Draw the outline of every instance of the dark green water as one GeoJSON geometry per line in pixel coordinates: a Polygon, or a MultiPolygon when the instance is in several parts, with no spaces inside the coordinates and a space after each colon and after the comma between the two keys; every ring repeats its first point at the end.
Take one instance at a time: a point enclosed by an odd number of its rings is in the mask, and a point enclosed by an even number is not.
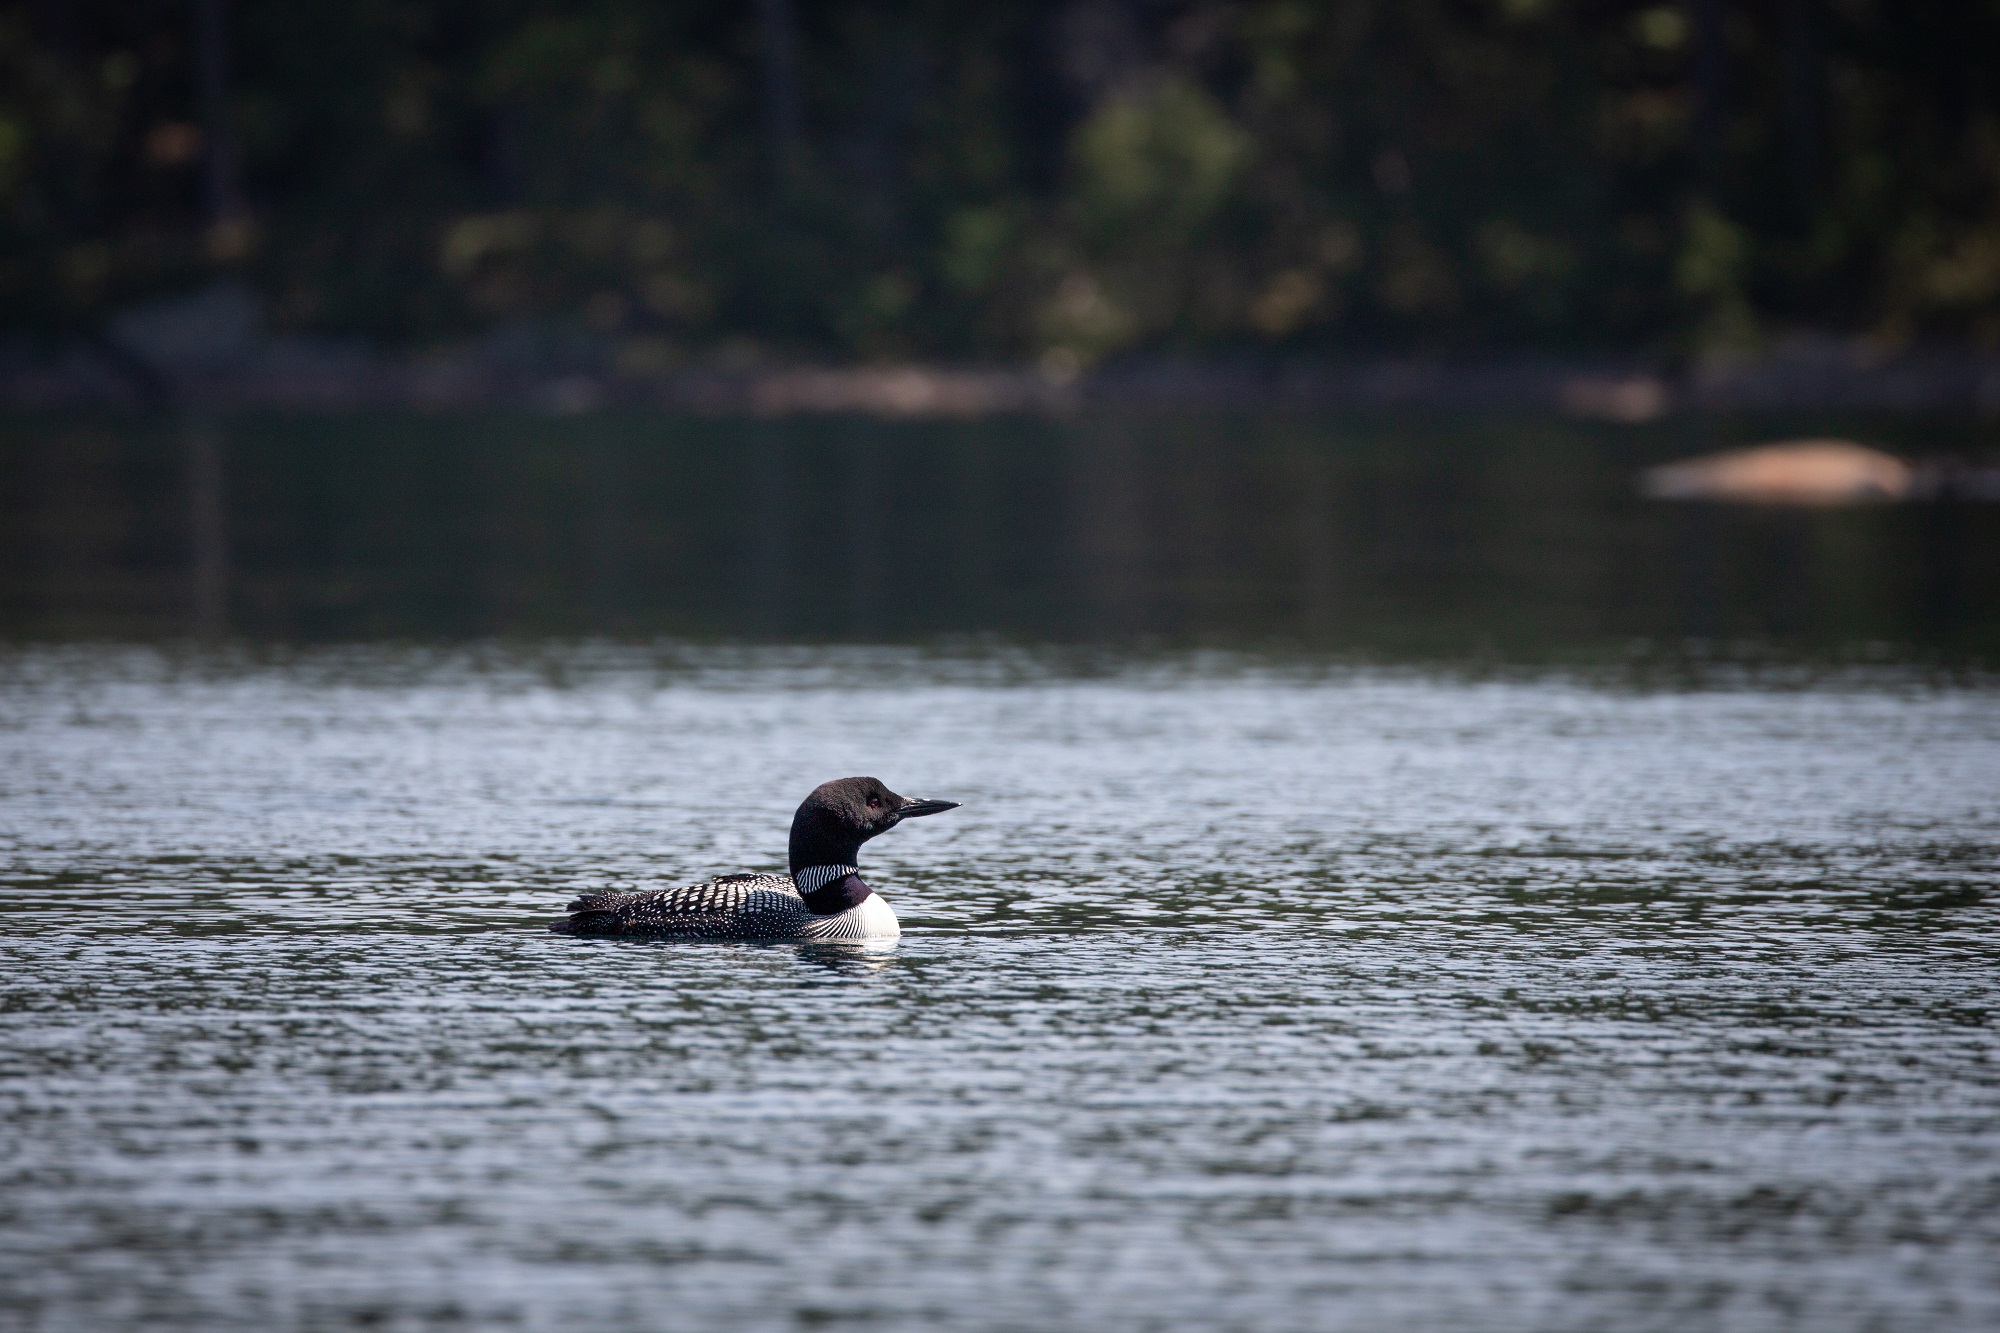
{"type": "Polygon", "coordinates": [[[2000,1325],[2000,714],[1993,692],[1891,667],[1719,673],[1666,689],[1616,677],[1289,665],[1226,655],[560,645],[531,648],[327,648],[235,656],[106,647],[20,648],[0,657],[0,1323],[23,1329],[1197,1328],[1254,1330],[1989,1329],[2000,1325]],[[864,863],[909,930],[892,950],[567,941],[541,929],[577,887],[779,865],[790,808],[815,781],[855,771],[966,804],[870,844],[864,863]]]}
{"type": "Polygon", "coordinates": [[[1994,423],[1690,418],[1642,428],[1478,418],[1096,415],[959,424],[846,421],[728,422],[629,416],[256,418],[215,423],[219,463],[210,529],[192,523],[185,433],[169,421],[16,418],[0,430],[0,632],[18,637],[167,636],[189,629],[203,541],[213,550],[215,627],[286,640],[572,634],[879,641],[994,634],[1021,642],[1300,643],[1403,659],[1492,653],[1509,660],[1619,656],[1633,643],[1760,641],[1810,653],[1887,645],[1892,654],[1989,658],[2000,648],[2000,504],[1934,503],[1820,512],[1641,502],[1633,490],[1641,466],[1729,445],[1802,434],[1842,433],[1917,456],[1981,456],[1995,448],[1994,423]]]}

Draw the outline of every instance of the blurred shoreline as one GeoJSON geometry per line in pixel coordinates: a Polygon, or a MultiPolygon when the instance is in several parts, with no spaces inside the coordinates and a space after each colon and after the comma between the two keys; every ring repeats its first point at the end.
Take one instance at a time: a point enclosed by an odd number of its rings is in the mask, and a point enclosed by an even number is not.
{"type": "Polygon", "coordinates": [[[1091,408],[1176,409],[1396,407],[1554,411],[1579,419],[1640,423],[1681,411],[1845,409],[2000,417],[2000,356],[1968,350],[1926,349],[1882,357],[1843,347],[1782,348],[1759,360],[1679,370],[1642,364],[1535,357],[1356,359],[1268,362],[1186,357],[1134,358],[1075,375],[1052,375],[1037,367],[911,363],[856,365],[697,366],[650,375],[546,365],[523,367],[473,346],[400,356],[332,343],[279,339],[240,364],[169,377],[141,372],[101,348],[77,343],[50,357],[0,359],[0,411],[195,405],[214,410],[529,409],[564,415],[609,408],[642,408],[703,415],[772,417],[843,414],[912,419],[1055,413],[1091,408]]]}
{"type": "Polygon", "coordinates": [[[244,288],[221,285],[191,296],[129,310],[99,335],[40,349],[0,345],[0,411],[184,405],[214,410],[527,409],[563,415],[608,408],[637,408],[698,415],[769,417],[845,414],[907,419],[966,419],[1009,414],[1047,414],[1099,407],[1146,410],[1395,407],[1556,411],[1574,418],[1639,423],[1680,411],[1836,409],[2000,417],[2000,353],[1965,345],[1920,345],[1889,351],[1868,340],[1802,334],[1774,342],[1758,355],[1677,367],[1663,359],[1545,355],[1265,358],[1183,355],[1126,356],[1086,370],[1072,362],[1014,365],[921,362],[838,365],[782,362],[750,356],[676,360],[670,349],[517,324],[453,345],[414,351],[387,351],[356,340],[264,333],[260,303],[244,288]]]}

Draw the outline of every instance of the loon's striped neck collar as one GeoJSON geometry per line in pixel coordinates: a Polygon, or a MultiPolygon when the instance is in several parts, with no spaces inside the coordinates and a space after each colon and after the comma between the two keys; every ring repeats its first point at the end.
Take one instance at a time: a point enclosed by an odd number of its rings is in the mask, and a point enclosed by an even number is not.
{"type": "Polygon", "coordinates": [[[858,906],[870,896],[872,891],[852,865],[817,865],[795,872],[794,881],[809,911],[820,916],[837,915],[858,906]]]}
{"type": "Polygon", "coordinates": [[[802,869],[794,873],[793,878],[800,893],[807,896],[811,895],[827,885],[850,875],[858,875],[858,868],[852,865],[817,865],[802,869]]]}

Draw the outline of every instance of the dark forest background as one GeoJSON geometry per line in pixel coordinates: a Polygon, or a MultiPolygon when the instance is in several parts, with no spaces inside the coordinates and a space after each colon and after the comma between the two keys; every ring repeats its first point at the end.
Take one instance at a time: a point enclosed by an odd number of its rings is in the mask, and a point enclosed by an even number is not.
{"type": "Polygon", "coordinates": [[[235,276],[261,292],[275,327],[414,347],[513,326],[591,339],[641,376],[702,359],[1034,359],[1060,373],[1133,349],[1211,354],[1627,348],[1675,358],[1753,349],[1798,330],[2000,345],[2000,0],[1392,0],[1078,0],[1062,3],[548,0],[36,0],[0,8],[0,323],[24,346],[87,334],[130,303],[235,276]]]}

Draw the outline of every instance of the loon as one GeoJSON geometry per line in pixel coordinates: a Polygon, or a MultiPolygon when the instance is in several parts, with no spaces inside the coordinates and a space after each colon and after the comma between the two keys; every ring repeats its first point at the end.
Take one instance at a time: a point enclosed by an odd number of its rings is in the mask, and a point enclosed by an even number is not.
{"type": "Polygon", "coordinates": [[[908,819],[957,808],[958,802],[901,797],[873,777],[853,777],[820,784],[800,805],[792,823],[789,845],[790,875],[730,874],[701,883],[661,890],[584,895],[567,905],[568,918],[550,924],[553,932],[577,936],[699,940],[835,940],[895,939],[901,931],[892,907],[860,879],[856,866],[860,844],[908,819]]]}

